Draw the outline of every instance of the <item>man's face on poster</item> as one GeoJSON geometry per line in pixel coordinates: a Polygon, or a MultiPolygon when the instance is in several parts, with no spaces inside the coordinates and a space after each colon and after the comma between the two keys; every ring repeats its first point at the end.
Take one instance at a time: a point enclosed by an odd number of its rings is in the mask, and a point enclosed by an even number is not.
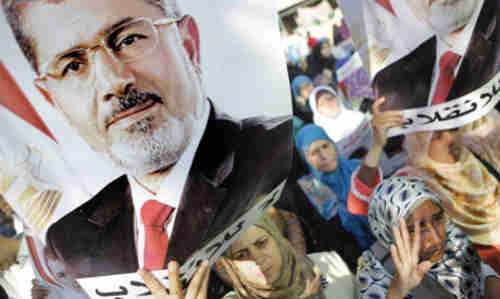
{"type": "Polygon", "coordinates": [[[199,105],[204,100],[198,63],[199,59],[197,28],[192,18],[186,17],[179,21],[168,19],[160,8],[143,0],[67,0],[63,1],[39,1],[29,5],[24,14],[25,32],[33,38],[39,67],[43,80],[37,80],[37,86],[95,151],[101,152],[130,174],[143,175],[167,168],[177,161],[190,141],[194,124],[199,114],[199,105]]]}
{"type": "Polygon", "coordinates": [[[473,13],[479,2],[478,0],[407,0],[408,5],[411,9],[415,16],[425,22],[436,31],[436,33],[443,36],[461,29],[469,22],[473,13]]]}

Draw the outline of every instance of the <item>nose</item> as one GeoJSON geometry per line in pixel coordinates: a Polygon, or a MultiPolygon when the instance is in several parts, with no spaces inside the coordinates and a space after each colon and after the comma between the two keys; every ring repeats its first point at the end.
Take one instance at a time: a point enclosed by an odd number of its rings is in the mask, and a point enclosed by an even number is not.
{"type": "Polygon", "coordinates": [[[262,267],[263,263],[264,263],[265,259],[264,255],[260,253],[258,249],[251,249],[250,252],[250,256],[253,261],[258,265],[256,266],[262,267]]]}
{"type": "Polygon", "coordinates": [[[107,51],[99,49],[95,54],[94,60],[96,71],[96,83],[99,87],[100,92],[99,97],[104,102],[110,101],[113,97],[117,97],[123,94],[131,86],[135,84],[135,77],[128,66],[114,57],[109,55],[107,51]]]}
{"type": "Polygon", "coordinates": [[[424,248],[431,248],[433,247],[438,248],[442,247],[442,239],[433,226],[428,224],[428,232],[425,236],[423,240],[424,242],[423,244],[424,248]]]}

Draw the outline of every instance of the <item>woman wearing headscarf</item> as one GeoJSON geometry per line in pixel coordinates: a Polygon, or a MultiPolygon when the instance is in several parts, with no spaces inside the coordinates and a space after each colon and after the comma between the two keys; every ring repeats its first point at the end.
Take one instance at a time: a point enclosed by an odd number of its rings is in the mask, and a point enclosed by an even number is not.
{"type": "Polygon", "coordinates": [[[385,180],[375,188],[370,198],[368,216],[372,230],[378,241],[370,250],[365,251],[359,261],[357,276],[359,298],[382,298],[399,299],[422,298],[431,299],[453,298],[462,299],[483,298],[487,299],[498,298],[499,277],[491,268],[483,263],[466,235],[452,223],[448,219],[442,208],[439,196],[428,187],[422,178],[397,176],[385,180]]]}
{"type": "MultiPolygon", "coordinates": [[[[411,175],[423,177],[427,184],[444,199],[443,206],[452,219],[469,237],[478,250],[481,258],[500,273],[500,203],[498,199],[500,195],[500,184],[494,173],[500,169],[499,156],[500,146],[497,132],[500,128],[497,112],[493,110],[490,114],[462,128],[449,130],[413,133],[406,136],[405,146],[408,157],[408,166],[397,171],[395,175],[411,175]]],[[[348,201],[349,211],[356,214],[366,214],[367,200],[375,185],[379,183],[382,177],[382,172],[378,167],[378,159],[381,150],[372,148],[372,159],[366,159],[359,171],[353,176],[353,185],[348,201]]],[[[376,114],[378,105],[374,105],[376,114]]]]}
{"type": "Polygon", "coordinates": [[[325,75],[329,76],[333,85],[335,86],[337,81],[336,78],[336,71],[335,67],[336,61],[332,53],[331,49],[331,45],[327,39],[324,39],[317,42],[312,50],[311,55],[307,56],[308,68],[307,72],[308,76],[314,80],[318,75],[325,75]]]}
{"type": "Polygon", "coordinates": [[[310,105],[313,115],[314,123],[324,129],[333,141],[337,142],[353,133],[366,119],[366,117],[363,113],[349,109],[347,104],[344,99],[335,92],[332,88],[325,86],[318,86],[312,90],[309,100],[310,105]]]}
{"type": "Polygon", "coordinates": [[[335,206],[336,206],[342,224],[345,229],[353,234],[362,249],[366,249],[374,242],[374,238],[370,231],[366,216],[354,215],[348,212],[347,207],[347,197],[350,191],[351,179],[352,174],[360,166],[360,161],[356,159],[348,160],[340,156],[335,144],[329,137],[323,129],[315,125],[310,124],[302,128],[295,138],[295,141],[297,149],[307,163],[311,173],[314,177],[313,185],[318,187],[322,185],[328,187],[332,192],[334,198],[324,199],[317,195],[314,199],[321,202],[312,203],[317,209],[321,216],[329,221],[333,215],[328,212],[335,206]]]}
{"type": "Polygon", "coordinates": [[[293,101],[293,111],[294,115],[298,117],[303,121],[307,123],[312,121],[312,113],[309,106],[308,99],[314,87],[312,82],[310,78],[304,75],[300,75],[295,77],[291,84],[292,92],[294,100],[293,101]]]}
{"type": "MultiPolygon", "coordinates": [[[[241,234],[239,239],[235,241],[217,261],[215,268],[217,273],[222,277],[230,277],[228,283],[232,284],[234,290],[224,295],[223,299],[297,299],[351,299],[355,296],[354,278],[347,266],[339,255],[334,252],[313,253],[307,256],[298,255],[281,233],[270,216],[266,214],[257,223],[241,234]]],[[[167,291],[150,272],[142,270],[137,271],[156,299],[178,299],[189,298],[206,299],[210,272],[208,262],[204,261],[197,270],[185,292],[183,292],[178,263],[170,261],[168,267],[171,288],[167,291]]]]}
{"type": "Polygon", "coordinates": [[[353,277],[344,261],[334,252],[313,254],[308,256],[299,256],[282,235],[270,216],[266,215],[247,231],[241,234],[240,239],[234,242],[217,263],[217,272],[224,271],[231,279],[234,291],[225,295],[224,299],[237,299],[280,298],[286,299],[295,298],[309,299],[324,298],[354,298],[354,292],[353,277]]]}

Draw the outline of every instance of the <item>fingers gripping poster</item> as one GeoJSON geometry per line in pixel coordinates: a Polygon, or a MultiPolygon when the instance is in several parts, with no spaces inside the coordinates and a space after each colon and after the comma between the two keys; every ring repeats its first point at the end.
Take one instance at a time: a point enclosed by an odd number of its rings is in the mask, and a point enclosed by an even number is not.
{"type": "Polygon", "coordinates": [[[376,97],[385,97],[386,101],[381,108],[390,109],[405,110],[405,126],[391,130],[390,135],[395,136],[417,131],[456,128],[472,122],[488,114],[498,104],[498,79],[497,74],[500,67],[498,56],[500,27],[498,20],[498,1],[468,0],[450,2],[413,0],[403,1],[379,0],[364,0],[360,1],[339,1],[362,57],[363,63],[369,69],[376,97]]]}
{"type": "Polygon", "coordinates": [[[499,114],[500,68],[500,2],[496,0],[480,0],[434,1],[412,0],[403,1],[387,0],[339,1],[360,54],[363,64],[369,71],[376,98],[385,98],[385,102],[379,107],[383,110],[402,110],[404,118],[403,124],[390,128],[387,135],[403,139],[409,165],[403,173],[412,173],[425,178],[427,184],[440,194],[445,210],[474,243],[486,246],[497,246],[500,242],[500,203],[498,199],[500,165],[498,155],[500,120],[499,114]]]}
{"type": "MultiPolygon", "coordinates": [[[[289,86],[279,41],[278,19],[274,2],[265,1],[201,3],[197,1],[89,0],[46,1],[3,0],[2,33],[4,46],[0,51],[0,83],[4,92],[0,96],[0,115],[4,128],[0,134],[0,185],[2,194],[31,234],[46,247],[38,250],[44,261],[57,260],[74,280],[86,278],[85,291],[89,291],[110,275],[133,273],[139,268],[154,270],[164,269],[168,261],[174,260],[185,266],[185,279],[194,271],[187,266],[206,248],[220,243],[220,235],[227,243],[236,238],[235,225],[256,220],[272,200],[278,199],[291,164],[292,128],[289,86]]],[[[104,298],[95,292],[87,295],[93,298],[104,298]]],[[[222,254],[220,250],[210,252],[213,261],[214,254],[222,254]]],[[[40,271],[51,272],[43,264],[40,271]]]]}

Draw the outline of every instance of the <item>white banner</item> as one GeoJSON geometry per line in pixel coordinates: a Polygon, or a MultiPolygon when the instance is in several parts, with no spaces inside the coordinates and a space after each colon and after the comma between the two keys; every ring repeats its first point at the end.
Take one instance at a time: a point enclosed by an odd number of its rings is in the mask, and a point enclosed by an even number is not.
{"type": "MultiPolygon", "coordinates": [[[[197,265],[206,259],[211,264],[215,263],[216,259],[230,246],[232,242],[238,238],[239,234],[245,231],[251,226],[256,223],[266,210],[277,201],[280,197],[286,181],[284,181],[264,198],[257,203],[254,207],[241,217],[228,228],[200,250],[193,254],[184,265],[180,268],[181,280],[185,282],[189,281],[197,269],[197,265]]],[[[145,285],[140,277],[135,273],[114,275],[81,279],[77,281],[92,299],[113,298],[127,299],[138,298],[153,298],[148,289],[145,285]]],[[[159,270],[152,273],[164,286],[168,288],[168,270],[159,270]]]]}
{"type": "Polygon", "coordinates": [[[358,52],[356,52],[356,53],[352,55],[350,59],[340,68],[336,71],[337,73],[337,78],[338,82],[341,82],[354,73],[354,72],[363,67],[363,64],[360,56],[358,52]]]}
{"type": "Polygon", "coordinates": [[[420,108],[403,110],[405,120],[403,127],[391,128],[388,132],[389,137],[420,131],[445,130],[460,127],[476,120],[486,115],[499,102],[500,98],[498,94],[500,91],[500,73],[497,73],[490,81],[474,91],[458,99],[441,104],[420,108]]]}

